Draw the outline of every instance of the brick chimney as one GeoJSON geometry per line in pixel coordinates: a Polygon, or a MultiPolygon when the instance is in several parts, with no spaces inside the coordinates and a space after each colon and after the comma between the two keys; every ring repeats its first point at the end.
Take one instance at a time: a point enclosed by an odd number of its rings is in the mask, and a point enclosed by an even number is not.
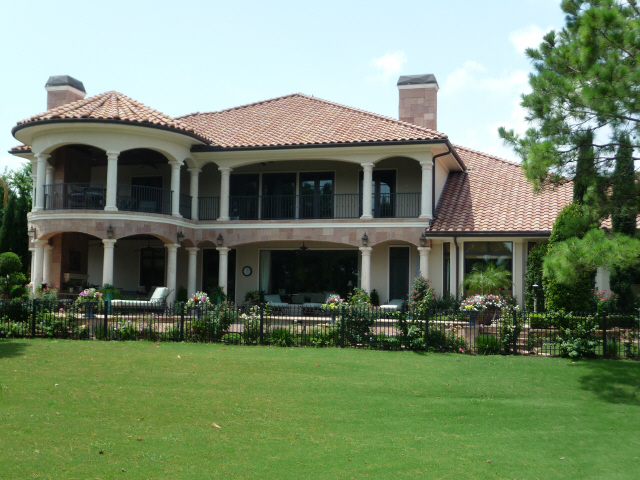
{"type": "Polygon", "coordinates": [[[439,89],[435,76],[432,74],[425,74],[423,75],[408,75],[400,77],[397,84],[399,91],[399,118],[401,121],[436,130],[437,130],[437,93],[439,89]]]}
{"type": "Polygon", "coordinates": [[[62,75],[58,76],[50,76],[44,88],[47,90],[47,110],[82,99],[86,96],[86,92],[82,82],[68,75],[62,75]]]}

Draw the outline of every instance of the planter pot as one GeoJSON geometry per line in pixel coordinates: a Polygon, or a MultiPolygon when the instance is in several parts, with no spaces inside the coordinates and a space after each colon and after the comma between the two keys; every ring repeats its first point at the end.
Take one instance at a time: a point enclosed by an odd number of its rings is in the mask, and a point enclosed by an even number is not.
{"type": "Polygon", "coordinates": [[[493,322],[493,320],[499,317],[502,309],[495,307],[489,307],[482,312],[477,312],[480,314],[477,321],[481,325],[490,326],[493,322]]]}
{"type": "Polygon", "coordinates": [[[475,326],[477,321],[478,321],[479,315],[483,314],[481,313],[483,312],[470,311],[469,314],[468,321],[469,319],[469,326],[475,326]]]}

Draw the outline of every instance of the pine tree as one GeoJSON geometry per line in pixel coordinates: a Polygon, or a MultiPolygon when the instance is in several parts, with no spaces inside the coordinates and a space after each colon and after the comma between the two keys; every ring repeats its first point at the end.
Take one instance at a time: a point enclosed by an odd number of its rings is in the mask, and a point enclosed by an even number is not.
{"type": "Polygon", "coordinates": [[[30,206],[24,197],[18,197],[15,193],[10,193],[4,216],[2,225],[0,228],[0,252],[12,252],[18,255],[22,262],[24,272],[30,264],[30,253],[28,249],[29,241],[27,230],[28,228],[27,214],[30,206]]]}

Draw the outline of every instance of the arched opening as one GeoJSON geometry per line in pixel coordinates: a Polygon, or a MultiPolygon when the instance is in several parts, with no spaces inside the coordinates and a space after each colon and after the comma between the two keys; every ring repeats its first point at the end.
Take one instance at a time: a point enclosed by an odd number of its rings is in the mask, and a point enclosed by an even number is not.
{"type": "MultiPolygon", "coordinates": [[[[372,218],[414,218],[420,216],[421,188],[421,182],[422,176],[420,163],[415,160],[407,157],[391,157],[378,161],[372,172],[372,218]]],[[[360,191],[363,191],[363,172],[360,172],[360,191]]]]}
{"type": "Polygon", "coordinates": [[[59,147],[52,152],[48,162],[45,179],[38,178],[37,182],[44,186],[44,208],[48,210],[57,209],[104,209],[106,193],[106,181],[97,174],[101,168],[106,168],[107,160],[106,151],[93,146],[81,144],[72,144],[59,147]]]}

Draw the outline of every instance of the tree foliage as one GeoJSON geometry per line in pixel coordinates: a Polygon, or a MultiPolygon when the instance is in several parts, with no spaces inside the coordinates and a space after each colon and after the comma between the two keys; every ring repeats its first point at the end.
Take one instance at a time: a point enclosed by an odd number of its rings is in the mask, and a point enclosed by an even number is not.
{"type": "Polygon", "coordinates": [[[492,262],[480,265],[474,265],[470,274],[466,275],[464,282],[465,288],[472,291],[480,291],[480,295],[491,294],[498,294],[499,290],[503,288],[509,288],[513,284],[510,278],[511,273],[502,266],[498,266],[492,262]]]}
{"type": "MultiPolygon", "coordinates": [[[[582,206],[584,215],[572,217],[568,229],[562,229],[563,242],[575,237],[570,245],[553,249],[554,265],[567,264],[568,257],[560,262],[560,255],[574,256],[577,248],[605,248],[612,252],[626,251],[634,242],[617,245],[624,236],[634,236],[637,216],[640,212],[640,183],[636,179],[635,165],[640,139],[640,10],[637,0],[563,0],[561,7],[566,15],[565,25],[561,30],[547,33],[538,49],[528,49],[527,54],[532,61],[534,72],[530,77],[531,92],[522,96],[522,103],[531,126],[523,137],[501,127],[499,134],[521,157],[525,175],[537,191],[548,186],[573,181],[574,201],[582,206]],[[610,217],[616,234],[584,237],[588,230],[582,228],[591,222],[607,223],[610,217]]],[[[588,255],[589,260],[581,263],[581,269],[608,265],[614,271],[621,267],[605,258],[588,255]]],[[[558,282],[568,281],[571,276],[560,272],[557,278],[558,282]]],[[[590,228],[600,227],[597,223],[590,228]]]]}

